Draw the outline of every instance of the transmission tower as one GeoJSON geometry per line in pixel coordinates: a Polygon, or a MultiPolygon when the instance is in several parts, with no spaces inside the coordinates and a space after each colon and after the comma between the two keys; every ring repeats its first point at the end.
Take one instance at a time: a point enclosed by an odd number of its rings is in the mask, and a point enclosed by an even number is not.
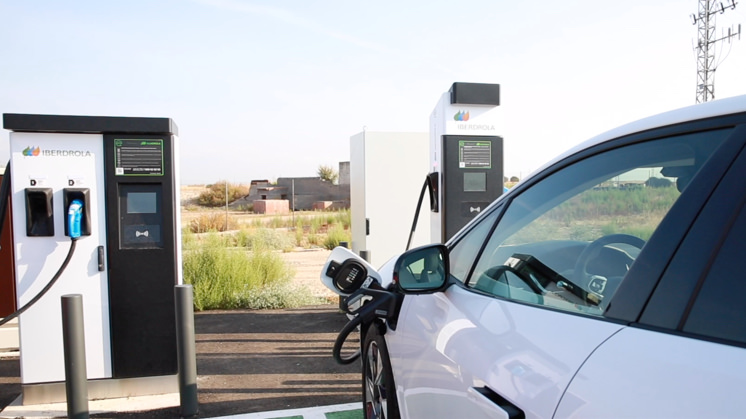
{"type": "Polygon", "coordinates": [[[726,40],[730,42],[731,38],[736,36],[740,39],[741,27],[739,23],[737,31],[728,28],[727,34],[723,34],[720,38],[715,39],[715,21],[716,13],[723,13],[729,9],[735,9],[736,4],[735,0],[730,0],[730,4],[708,0],[699,0],[698,14],[691,15],[694,24],[698,24],[698,37],[697,44],[695,48],[697,57],[697,86],[696,103],[702,103],[714,98],[714,73],[717,68],[715,45],[718,42],[726,40]]]}

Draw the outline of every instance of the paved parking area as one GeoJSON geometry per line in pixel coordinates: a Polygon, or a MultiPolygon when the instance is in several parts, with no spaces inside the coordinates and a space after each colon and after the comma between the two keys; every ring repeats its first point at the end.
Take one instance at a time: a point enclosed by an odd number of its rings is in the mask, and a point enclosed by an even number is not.
{"type": "MultiPolygon", "coordinates": [[[[362,417],[360,364],[340,365],[331,358],[331,350],[338,331],[347,321],[334,304],[285,310],[260,310],[214,311],[195,313],[199,409],[201,418],[241,415],[246,418],[285,417],[299,418],[322,417],[333,419],[349,419],[362,417]],[[313,411],[322,406],[344,406],[342,411],[332,412],[313,411]],[[296,409],[309,409],[311,416],[293,413],[296,409]],[[287,416],[275,416],[285,411],[292,412],[287,416]],[[261,416],[261,412],[275,412],[270,416],[261,416]],[[260,416],[245,416],[253,413],[260,416]],[[338,414],[353,416],[334,416],[338,414]]],[[[20,394],[20,375],[17,358],[0,359],[0,408],[4,408],[20,394]]],[[[178,406],[172,402],[170,406],[132,412],[91,413],[92,418],[178,418],[178,406]]]]}

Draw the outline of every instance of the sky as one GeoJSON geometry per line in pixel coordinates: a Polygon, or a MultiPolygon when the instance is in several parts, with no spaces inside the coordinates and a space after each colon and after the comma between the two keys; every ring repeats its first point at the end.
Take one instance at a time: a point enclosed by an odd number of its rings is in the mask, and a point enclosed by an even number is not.
{"type": "MultiPolygon", "coordinates": [[[[350,159],[350,137],[364,130],[383,132],[427,132],[430,114],[443,93],[455,82],[500,83],[505,175],[522,177],[573,145],[614,127],[649,115],[695,104],[697,67],[694,47],[698,33],[690,15],[697,12],[698,0],[557,0],[367,1],[143,0],[107,1],[0,0],[0,113],[158,117],[172,118],[179,128],[181,184],[197,184],[315,176],[320,165],[335,167],[350,159]]],[[[746,39],[718,44],[715,97],[722,98],[746,94],[746,39]]],[[[718,36],[729,27],[746,24],[746,3],[716,16],[718,36]]],[[[0,128],[0,161],[8,160],[8,131],[0,128]]]]}

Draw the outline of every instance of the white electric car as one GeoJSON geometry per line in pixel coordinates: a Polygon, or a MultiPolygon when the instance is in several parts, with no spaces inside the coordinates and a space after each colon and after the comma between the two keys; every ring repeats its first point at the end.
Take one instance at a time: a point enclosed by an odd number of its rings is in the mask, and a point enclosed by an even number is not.
{"type": "Polygon", "coordinates": [[[349,334],[361,332],[364,410],[367,418],[727,418],[746,417],[746,103],[746,96],[702,104],[655,116],[612,130],[568,151],[506,193],[444,245],[432,245],[410,250],[376,270],[346,248],[334,249],[320,279],[341,295],[353,319],[338,338],[334,353],[340,362],[352,362],[356,355],[342,356],[342,344],[349,334]]]}

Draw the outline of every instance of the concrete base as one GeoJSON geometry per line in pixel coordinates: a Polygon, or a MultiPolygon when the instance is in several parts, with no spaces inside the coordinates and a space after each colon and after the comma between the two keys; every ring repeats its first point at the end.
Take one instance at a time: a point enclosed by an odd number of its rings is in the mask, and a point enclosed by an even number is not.
{"type": "MultiPolygon", "coordinates": [[[[88,380],[88,400],[100,400],[158,395],[173,393],[179,393],[179,389],[177,375],[170,375],[166,376],[144,377],[120,379],[88,380]]],[[[66,402],[66,393],[65,382],[55,382],[53,383],[29,384],[22,384],[22,405],[36,405],[66,402]]]]}
{"type": "MultiPolygon", "coordinates": [[[[88,408],[90,414],[103,414],[113,412],[140,412],[174,407],[178,407],[180,403],[179,394],[176,393],[160,395],[90,401],[88,408]]],[[[21,395],[17,399],[0,412],[0,418],[41,418],[66,417],[68,412],[66,403],[56,403],[32,405],[23,405],[21,395]]]]}

